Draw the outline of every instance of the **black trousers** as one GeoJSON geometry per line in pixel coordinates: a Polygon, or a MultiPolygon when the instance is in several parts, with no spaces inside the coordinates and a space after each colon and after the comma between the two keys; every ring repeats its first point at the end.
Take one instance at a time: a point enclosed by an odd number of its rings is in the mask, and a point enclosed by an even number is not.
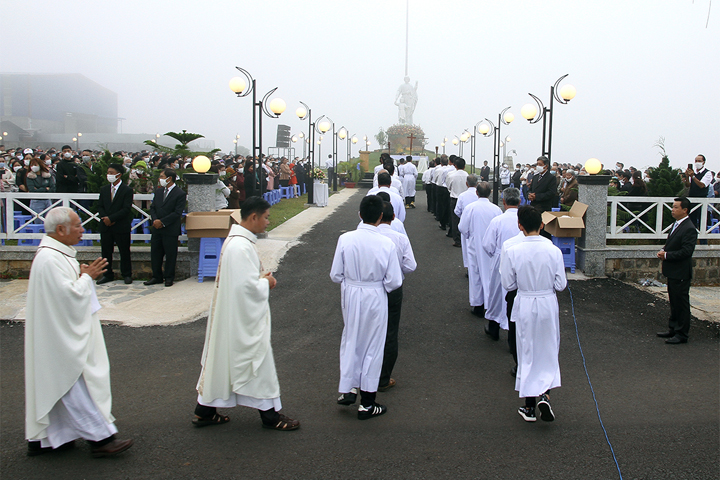
{"type": "Polygon", "coordinates": [[[132,276],[131,257],[130,249],[131,239],[130,231],[121,233],[115,233],[109,230],[100,234],[101,244],[101,254],[103,258],[107,259],[108,263],[107,270],[104,275],[106,278],[114,278],[113,265],[113,257],[114,245],[117,245],[120,256],[120,270],[123,278],[132,276]]]}
{"type": "Polygon", "coordinates": [[[432,184],[424,184],[425,188],[427,197],[427,211],[433,212],[432,211],[432,184]]]}
{"type": "Polygon", "coordinates": [[[448,189],[445,187],[439,186],[437,187],[438,191],[438,210],[437,212],[438,220],[443,228],[447,226],[450,222],[449,213],[449,203],[450,197],[448,189]]]}
{"type": "MultiPolygon", "coordinates": [[[[516,325],[515,322],[509,321],[508,342],[509,349],[512,355],[516,365],[518,364],[517,357],[516,325]]],[[[507,309],[506,309],[508,320],[510,320],[515,297],[517,296],[517,290],[513,290],[506,293],[505,299],[507,303],[507,309]]]]}
{"type": "Polygon", "coordinates": [[[451,224],[450,233],[455,243],[460,244],[461,240],[460,233],[458,227],[460,219],[454,212],[458,199],[456,198],[450,197],[449,213],[450,217],[450,226],[451,224]]]}
{"type": "Polygon", "coordinates": [[[688,338],[691,317],[689,297],[689,292],[691,279],[681,280],[668,278],[667,283],[667,288],[671,312],[669,319],[669,330],[675,332],[675,334],[684,339],[688,338]]]}
{"type": "Polygon", "coordinates": [[[403,294],[402,286],[397,289],[387,294],[388,298],[388,319],[387,332],[384,350],[383,361],[379,383],[379,387],[387,386],[390,380],[392,372],[398,356],[398,336],[403,294]]]}
{"type": "Polygon", "coordinates": [[[177,255],[178,251],[178,237],[173,235],[167,235],[153,234],[151,237],[151,262],[153,274],[153,278],[174,281],[177,255]],[[163,273],[163,258],[165,258],[165,268],[163,273]]]}

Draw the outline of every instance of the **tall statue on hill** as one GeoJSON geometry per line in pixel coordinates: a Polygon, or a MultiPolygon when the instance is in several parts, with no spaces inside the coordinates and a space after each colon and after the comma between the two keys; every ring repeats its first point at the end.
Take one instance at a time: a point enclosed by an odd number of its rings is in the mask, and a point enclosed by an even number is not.
{"type": "Polygon", "coordinates": [[[398,106],[398,123],[403,124],[413,125],[413,113],[414,113],[418,98],[417,92],[418,82],[416,81],[414,88],[410,83],[410,78],[407,76],[404,77],[404,82],[398,89],[396,94],[395,105],[398,106]]]}

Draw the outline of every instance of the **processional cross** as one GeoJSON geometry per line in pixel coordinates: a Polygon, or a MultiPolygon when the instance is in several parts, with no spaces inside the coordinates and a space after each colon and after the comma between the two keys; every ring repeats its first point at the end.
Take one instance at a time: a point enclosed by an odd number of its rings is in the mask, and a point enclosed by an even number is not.
{"type": "Polygon", "coordinates": [[[412,134],[408,137],[407,137],[410,141],[409,147],[410,151],[410,155],[412,155],[412,150],[413,140],[417,139],[419,137],[415,137],[413,132],[412,134]]]}

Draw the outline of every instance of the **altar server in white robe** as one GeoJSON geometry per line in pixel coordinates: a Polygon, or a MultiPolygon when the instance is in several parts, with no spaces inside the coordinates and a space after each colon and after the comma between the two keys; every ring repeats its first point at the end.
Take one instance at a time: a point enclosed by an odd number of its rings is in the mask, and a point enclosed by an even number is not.
{"type": "Polygon", "coordinates": [[[405,202],[407,207],[415,208],[416,183],[418,175],[417,167],[412,163],[412,156],[406,156],[406,162],[401,166],[403,167],[402,182],[403,189],[405,196],[405,202]]]}
{"type": "MultiPolygon", "coordinates": [[[[514,367],[510,372],[511,376],[516,377],[517,373],[517,364],[518,366],[517,356],[516,323],[512,318],[512,312],[515,299],[517,295],[517,289],[512,290],[508,290],[504,298],[506,303],[506,316],[508,319],[508,347],[514,361],[514,367]]],[[[507,251],[513,246],[525,240],[524,232],[520,231],[517,235],[505,241],[502,246],[499,271],[502,277],[502,267],[506,265],[507,251]]]]}
{"type": "Polygon", "coordinates": [[[48,212],[45,221],[46,236],[41,241],[31,267],[27,296],[27,312],[25,331],[26,436],[28,442],[28,455],[32,456],[72,447],[75,439],[85,439],[90,443],[92,455],[96,457],[115,455],[131,447],[134,440],[119,440],[113,435],[117,432],[111,412],[112,400],[110,381],[110,367],[98,313],[100,308],[94,288],[94,280],[106,271],[107,261],[101,257],[89,265],[78,263],[74,247],[81,239],[84,231],[81,220],[73,210],[65,207],[57,207],[48,212]]]}
{"type": "Polygon", "coordinates": [[[344,405],[355,404],[358,386],[361,394],[361,404],[358,409],[358,418],[363,420],[384,414],[388,408],[375,402],[382,365],[388,318],[388,301],[387,294],[402,286],[402,272],[394,243],[380,233],[377,227],[383,216],[383,200],[374,194],[363,198],[360,205],[360,213],[363,223],[357,230],[345,233],[339,237],[330,274],[332,282],[341,283],[341,303],[344,325],[340,349],[340,375],[338,403],[344,405]]]}
{"type": "Polygon", "coordinates": [[[221,251],[214,292],[207,324],[205,342],[201,363],[202,369],[197,386],[198,395],[193,424],[198,427],[223,424],[229,421],[229,417],[217,413],[217,408],[231,408],[239,405],[258,409],[264,428],[286,431],[299,429],[300,423],[279,413],[281,409],[280,392],[271,343],[271,316],[269,306],[269,294],[277,282],[270,272],[264,273],[255,246],[258,233],[264,232],[269,222],[270,204],[260,197],[251,197],[242,204],[240,225],[233,225],[221,251]]]}
{"type": "Polygon", "coordinates": [[[492,191],[488,182],[480,182],[476,189],[478,200],[464,208],[458,227],[459,231],[468,238],[468,265],[469,287],[469,301],[472,308],[471,312],[478,317],[484,318],[485,309],[488,297],[492,263],[492,258],[483,250],[482,241],[490,222],[493,218],[502,214],[500,208],[489,201],[488,197],[492,191]]]}
{"type": "Polygon", "coordinates": [[[549,402],[549,390],[560,386],[559,349],[560,340],[559,319],[559,308],[555,291],[561,291],[567,286],[562,252],[548,240],[540,236],[539,232],[543,226],[540,211],[527,205],[518,210],[519,227],[526,236],[524,241],[509,248],[501,268],[502,284],[507,291],[518,289],[510,319],[516,322],[518,365],[515,388],[521,398],[525,398],[525,406],[519,408],[518,413],[528,422],[536,422],[536,406],[540,413],[540,418],[545,421],[553,421],[555,416],[549,402]]]}
{"type": "MultiPolygon", "coordinates": [[[[462,218],[462,213],[467,205],[478,200],[477,191],[476,189],[478,181],[478,177],[473,174],[469,174],[466,179],[467,190],[459,195],[454,212],[458,218],[462,218]]],[[[468,268],[467,251],[469,238],[464,234],[460,233],[463,261],[463,267],[468,268]]]]}
{"type": "Polygon", "coordinates": [[[485,316],[488,321],[484,331],[496,341],[499,337],[499,329],[508,330],[508,320],[506,312],[507,305],[505,299],[507,292],[502,287],[499,269],[503,243],[516,235],[520,232],[518,225],[517,212],[520,201],[520,191],[515,188],[506,188],[503,192],[503,204],[506,212],[492,219],[483,239],[482,245],[484,250],[492,259],[492,263],[490,271],[490,278],[485,316]]]}
{"type": "MultiPolygon", "coordinates": [[[[406,195],[404,189],[402,181],[398,174],[397,168],[392,164],[387,164],[384,169],[390,174],[391,178],[391,187],[397,190],[398,194],[403,200],[404,205],[404,199],[406,195]]],[[[379,186],[380,184],[379,180],[378,182],[379,186]]]]}
{"type": "Polygon", "coordinates": [[[370,189],[366,195],[368,196],[375,195],[380,192],[387,192],[390,196],[390,202],[392,203],[395,213],[396,218],[403,222],[405,221],[406,215],[403,198],[391,187],[391,175],[387,172],[381,172],[378,176],[379,187],[376,189],[370,189]]]}

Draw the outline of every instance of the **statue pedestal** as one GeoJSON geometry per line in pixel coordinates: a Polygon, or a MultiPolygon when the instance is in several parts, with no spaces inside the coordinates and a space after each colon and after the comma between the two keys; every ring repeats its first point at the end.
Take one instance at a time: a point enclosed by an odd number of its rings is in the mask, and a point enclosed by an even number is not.
{"type": "Polygon", "coordinates": [[[370,171],[369,160],[370,151],[359,151],[360,159],[360,163],[365,172],[366,172],[370,171]]]}
{"type": "Polygon", "coordinates": [[[607,197],[608,185],[611,177],[606,175],[582,175],[577,177],[578,183],[578,200],[588,205],[585,217],[585,228],[582,235],[577,242],[577,260],[578,268],[583,271],[586,276],[593,277],[605,277],[606,240],[607,226],[607,197]]]}
{"type": "MultiPolygon", "coordinates": [[[[215,210],[215,193],[216,185],[219,175],[212,173],[208,174],[186,173],[183,178],[187,186],[188,213],[193,212],[207,212],[215,210]]],[[[200,238],[190,238],[188,241],[188,250],[192,252],[199,252],[200,246],[200,238]]]]}

